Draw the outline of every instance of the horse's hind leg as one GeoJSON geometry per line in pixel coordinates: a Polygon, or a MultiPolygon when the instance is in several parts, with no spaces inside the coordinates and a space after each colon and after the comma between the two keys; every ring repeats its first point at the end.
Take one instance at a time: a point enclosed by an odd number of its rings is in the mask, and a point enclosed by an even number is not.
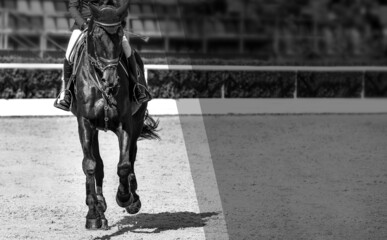
{"type": "Polygon", "coordinates": [[[86,229],[98,229],[102,227],[101,218],[99,212],[97,208],[98,204],[98,200],[96,192],[95,182],[95,177],[97,162],[92,152],[93,148],[92,148],[94,136],[97,132],[97,130],[91,126],[90,122],[84,118],[80,117],[78,120],[78,129],[83,152],[84,156],[82,166],[84,172],[86,176],[86,203],[89,208],[86,218],[86,229]]]}
{"type": "Polygon", "coordinates": [[[126,209],[129,214],[134,214],[138,213],[141,208],[141,202],[139,197],[136,192],[137,188],[137,182],[136,177],[134,171],[134,165],[136,157],[137,151],[137,143],[138,142],[134,141],[131,148],[130,155],[130,160],[132,168],[128,178],[129,181],[130,191],[131,192],[133,197],[133,201],[126,209]]]}
{"type": "Polygon", "coordinates": [[[103,185],[104,171],[104,167],[102,159],[100,155],[99,149],[98,132],[98,131],[94,134],[93,139],[93,146],[92,144],[93,151],[93,155],[96,161],[95,179],[96,181],[96,191],[98,203],[97,204],[97,210],[100,215],[101,221],[101,229],[105,229],[106,230],[109,228],[107,219],[106,219],[104,214],[107,208],[106,200],[105,199],[103,195],[103,185]]]}

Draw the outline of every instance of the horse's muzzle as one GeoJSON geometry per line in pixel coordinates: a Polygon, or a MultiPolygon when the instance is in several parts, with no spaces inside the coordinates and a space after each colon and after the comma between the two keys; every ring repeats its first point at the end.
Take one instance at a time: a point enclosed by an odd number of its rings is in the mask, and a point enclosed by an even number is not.
{"type": "Polygon", "coordinates": [[[103,74],[102,79],[101,79],[104,90],[106,93],[115,95],[116,94],[117,94],[119,86],[119,78],[116,69],[108,69],[103,72],[103,74]]]}

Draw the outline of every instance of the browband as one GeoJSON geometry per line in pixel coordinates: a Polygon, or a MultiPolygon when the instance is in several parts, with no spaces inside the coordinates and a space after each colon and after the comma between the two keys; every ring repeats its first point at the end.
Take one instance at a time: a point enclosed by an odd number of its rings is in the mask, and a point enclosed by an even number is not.
{"type": "Polygon", "coordinates": [[[121,22],[111,23],[104,23],[94,20],[94,23],[103,27],[115,27],[121,25],[121,22]]]}

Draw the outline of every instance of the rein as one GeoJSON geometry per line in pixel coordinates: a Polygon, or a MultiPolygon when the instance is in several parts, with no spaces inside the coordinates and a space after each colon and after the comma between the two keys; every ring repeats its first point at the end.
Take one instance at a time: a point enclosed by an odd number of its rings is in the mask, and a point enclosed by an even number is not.
{"type": "MultiPolygon", "coordinates": [[[[102,73],[106,70],[110,68],[115,70],[119,65],[122,54],[122,51],[118,58],[112,59],[106,59],[102,57],[98,57],[94,47],[91,53],[89,51],[89,46],[87,42],[89,41],[88,36],[86,39],[86,52],[88,59],[88,64],[93,66],[94,68],[89,68],[89,71],[91,79],[94,84],[101,93],[104,100],[104,123],[105,121],[104,131],[107,132],[108,128],[108,120],[109,122],[108,114],[108,110],[112,105],[116,105],[117,103],[113,96],[108,93],[109,88],[107,88],[101,84],[101,79],[95,70],[95,68],[101,71],[102,73]]],[[[94,30],[95,26],[99,26],[108,32],[106,28],[110,28],[114,27],[115,29],[121,26],[121,22],[109,24],[93,20],[95,25],[92,31],[94,30]]]]}

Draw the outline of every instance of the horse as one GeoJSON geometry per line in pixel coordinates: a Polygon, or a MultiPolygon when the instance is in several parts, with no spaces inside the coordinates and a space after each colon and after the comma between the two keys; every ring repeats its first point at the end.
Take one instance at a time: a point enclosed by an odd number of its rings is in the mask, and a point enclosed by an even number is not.
{"type": "Polygon", "coordinates": [[[116,201],[119,206],[126,209],[129,214],[137,214],[141,207],[140,198],[136,192],[137,188],[137,182],[134,167],[137,151],[137,141],[143,139],[158,139],[158,122],[148,115],[147,103],[140,104],[133,100],[133,94],[129,78],[133,74],[137,74],[145,84],[144,66],[138,53],[134,51],[137,63],[137,73],[131,73],[124,68],[125,59],[121,45],[124,32],[122,24],[128,5],[116,6],[110,4],[97,7],[90,4],[91,16],[85,38],[84,46],[79,52],[77,59],[78,63],[74,69],[73,96],[71,111],[77,119],[79,136],[83,153],[83,160],[82,165],[83,171],[86,176],[86,203],[88,210],[86,217],[86,229],[108,229],[108,221],[104,215],[107,205],[103,193],[104,164],[99,151],[98,133],[102,130],[114,132],[118,138],[119,144],[119,160],[117,168],[117,173],[119,177],[119,184],[116,196],[116,201]]]}

